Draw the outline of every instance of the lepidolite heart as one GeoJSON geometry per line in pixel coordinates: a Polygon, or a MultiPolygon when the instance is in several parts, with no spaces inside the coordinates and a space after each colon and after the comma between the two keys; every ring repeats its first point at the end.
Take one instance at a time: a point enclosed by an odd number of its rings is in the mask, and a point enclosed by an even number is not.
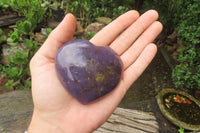
{"type": "Polygon", "coordinates": [[[83,39],[78,39],[80,40],[75,40],[68,42],[61,47],[58,52],[56,56],[55,63],[58,77],[63,85],[73,97],[83,104],[87,104],[105,95],[113,90],[118,84],[120,80],[123,69],[122,62],[120,58],[111,48],[104,46],[96,46],[88,41],[83,39]]]}

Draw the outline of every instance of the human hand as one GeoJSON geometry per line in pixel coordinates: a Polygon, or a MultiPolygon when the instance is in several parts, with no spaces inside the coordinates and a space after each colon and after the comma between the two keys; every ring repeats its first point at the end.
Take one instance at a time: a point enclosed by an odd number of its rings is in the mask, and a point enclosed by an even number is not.
{"type": "Polygon", "coordinates": [[[134,11],[130,11],[122,15],[108,25],[99,32],[90,40],[94,45],[105,46],[109,45],[116,53],[120,55],[124,65],[124,71],[120,83],[112,92],[101,98],[89,104],[85,105],[80,103],[69,94],[60,82],[57,76],[55,66],[55,57],[58,50],[65,42],[72,40],[76,25],[76,20],[72,14],[68,14],[55,30],[54,29],[48,38],[31,60],[30,65],[32,80],[32,91],[34,106],[34,110],[31,122],[28,131],[28,133],[80,133],[85,133],[92,132],[105,122],[115,109],[120,102],[130,86],[142,73],[156,54],[157,49],[155,45],[151,43],[162,30],[162,24],[157,21],[158,15],[156,11],[151,10],[144,13],[140,18],[138,12],[134,11]]]}

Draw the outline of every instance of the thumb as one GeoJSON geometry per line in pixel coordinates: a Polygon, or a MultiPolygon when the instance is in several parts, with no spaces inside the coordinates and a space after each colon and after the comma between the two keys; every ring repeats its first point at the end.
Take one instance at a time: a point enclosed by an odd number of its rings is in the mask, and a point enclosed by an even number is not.
{"type": "Polygon", "coordinates": [[[55,57],[58,50],[64,43],[69,41],[72,40],[73,36],[75,32],[76,26],[76,21],[75,17],[71,14],[70,13],[66,15],[62,21],[51,33],[45,42],[42,46],[38,51],[36,54],[40,54],[41,55],[47,59],[54,60],[55,57]]]}

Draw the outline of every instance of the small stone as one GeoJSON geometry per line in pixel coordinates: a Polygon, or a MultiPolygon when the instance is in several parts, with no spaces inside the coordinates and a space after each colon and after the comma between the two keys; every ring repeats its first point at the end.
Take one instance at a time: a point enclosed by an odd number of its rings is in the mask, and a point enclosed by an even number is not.
{"type": "Polygon", "coordinates": [[[55,19],[48,19],[47,22],[48,20],[47,24],[48,22],[48,27],[52,29],[56,28],[60,22],[58,21],[53,20],[55,19]]]}
{"type": "Polygon", "coordinates": [[[97,22],[102,23],[107,25],[108,24],[113,21],[111,20],[113,19],[106,17],[99,17],[95,19],[97,22]]]}
{"type": "Polygon", "coordinates": [[[40,33],[36,33],[35,36],[35,41],[40,42],[38,43],[43,43],[45,40],[45,36],[40,33]]]}
{"type": "Polygon", "coordinates": [[[101,23],[95,22],[97,23],[91,23],[90,26],[89,24],[85,30],[87,32],[85,33],[90,32],[97,32],[101,30],[101,29],[106,25],[101,23]]]}

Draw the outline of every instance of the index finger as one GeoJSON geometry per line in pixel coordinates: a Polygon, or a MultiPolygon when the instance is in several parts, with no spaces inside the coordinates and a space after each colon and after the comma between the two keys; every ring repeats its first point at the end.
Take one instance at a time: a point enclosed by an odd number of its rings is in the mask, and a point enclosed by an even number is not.
{"type": "Polygon", "coordinates": [[[109,24],[96,34],[90,41],[91,42],[96,45],[101,46],[105,46],[110,44],[120,33],[128,27],[134,22],[136,21],[139,16],[139,13],[137,11],[133,10],[131,10],[120,16],[109,24]]]}

